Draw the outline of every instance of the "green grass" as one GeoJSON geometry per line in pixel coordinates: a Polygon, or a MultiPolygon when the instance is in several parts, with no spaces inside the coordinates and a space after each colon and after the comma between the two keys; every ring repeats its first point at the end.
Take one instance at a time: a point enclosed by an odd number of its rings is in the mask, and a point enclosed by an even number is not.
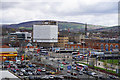
{"type": "Polygon", "coordinates": [[[112,64],[113,63],[113,64],[117,65],[119,61],[120,60],[114,60],[111,59],[107,60],[99,60],[103,62],[108,61],[106,62],[112,64]],[[113,61],[113,62],[112,62],[112,61],[113,61]]]}
{"type": "MultiPolygon", "coordinates": [[[[112,73],[116,74],[116,72],[111,70],[108,70],[104,68],[94,66],[95,69],[99,69],[102,70],[112,73]]],[[[84,64],[88,66],[93,67],[90,65],[85,63],[77,62],[83,64],[84,64]]]]}

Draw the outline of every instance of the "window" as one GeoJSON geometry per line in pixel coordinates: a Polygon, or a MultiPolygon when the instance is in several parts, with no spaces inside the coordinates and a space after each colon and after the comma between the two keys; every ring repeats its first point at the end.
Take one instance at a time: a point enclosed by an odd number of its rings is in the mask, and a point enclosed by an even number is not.
{"type": "Polygon", "coordinates": [[[114,50],[113,49],[113,45],[110,45],[110,51],[114,50]]]}
{"type": "Polygon", "coordinates": [[[108,44],[105,45],[105,50],[108,51],[108,44]]]}
{"type": "Polygon", "coordinates": [[[104,47],[102,43],[101,45],[101,49],[103,52],[104,47]]]}
{"type": "Polygon", "coordinates": [[[74,49],[72,45],[71,49],[74,49]]]}
{"type": "Polygon", "coordinates": [[[115,45],[115,49],[118,49],[118,45],[115,45]]]}

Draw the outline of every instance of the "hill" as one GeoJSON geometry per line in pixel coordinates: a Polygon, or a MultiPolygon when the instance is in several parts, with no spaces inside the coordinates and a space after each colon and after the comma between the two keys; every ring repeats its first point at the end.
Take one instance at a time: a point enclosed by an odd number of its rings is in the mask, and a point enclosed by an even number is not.
{"type": "MultiPolygon", "coordinates": [[[[72,22],[58,21],[58,25],[59,29],[66,30],[69,28],[71,31],[77,31],[84,30],[85,26],[84,28],[85,24],[83,23],[72,22]]],[[[24,22],[17,24],[3,25],[1,26],[4,28],[14,28],[27,27],[31,27],[35,24],[41,24],[42,19],[41,21],[32,21],[24,22]]],[[[92,30],[102,28],[108,27],[106,26],[96,25],[88,24],[88,30],[92,30]]],[[[44,19],[44,21],[45,21],[45,20],[44,19]]],[[[46,19],[46,21],[47,21],[47,20],[46,19]]]]}

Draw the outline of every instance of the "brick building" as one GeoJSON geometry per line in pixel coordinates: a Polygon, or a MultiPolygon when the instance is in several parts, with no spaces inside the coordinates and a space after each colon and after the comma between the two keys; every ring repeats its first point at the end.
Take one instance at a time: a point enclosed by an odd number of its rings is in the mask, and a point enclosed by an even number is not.
{"type": "Polygon", "coordinates": [[[55,44],[56,47],[59,47],[64,48],[67,43],[69,42],[69,38],[64,36],[59,36],[58,39],[58,43],[55,44]]]}
{"type": "Polygon", "coordinates": [[[69,48],[73,48],[75,49],[80,48],[84,48],[82,47],[87,48],[98,49],[102,51],[119,51],[120,49],[120,47],[119,40],[115,40],[105,39],[91,39],[87,38],[85,39],[81,39],[81,44],[66,44],[66,46],[64,47],[69,48]],[[83,43],[84,43],[84,44],[83,45],[83,43]]]}

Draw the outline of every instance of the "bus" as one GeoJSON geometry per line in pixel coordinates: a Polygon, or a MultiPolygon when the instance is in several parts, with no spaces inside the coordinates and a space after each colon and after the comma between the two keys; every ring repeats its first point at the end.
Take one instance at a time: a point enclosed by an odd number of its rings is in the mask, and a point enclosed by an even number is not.
{"type": "Polygon", "coordinates": [[[78,52],[72,52],[72,55],[78,55],[78,52]]]}
{"type": "Polygon", "coordinates": [[[77,63],[76,66],[77,68],[75,69],[79,71],[83,71],[86,70],[84,71],[88,70],[88,66],[83,64],[77,63]]]}
{"type": "Polygon", "coordinates": [[[71,53],[76,51],[73,50],[57,50],[54,52],[59,53],[71,53]]]}

